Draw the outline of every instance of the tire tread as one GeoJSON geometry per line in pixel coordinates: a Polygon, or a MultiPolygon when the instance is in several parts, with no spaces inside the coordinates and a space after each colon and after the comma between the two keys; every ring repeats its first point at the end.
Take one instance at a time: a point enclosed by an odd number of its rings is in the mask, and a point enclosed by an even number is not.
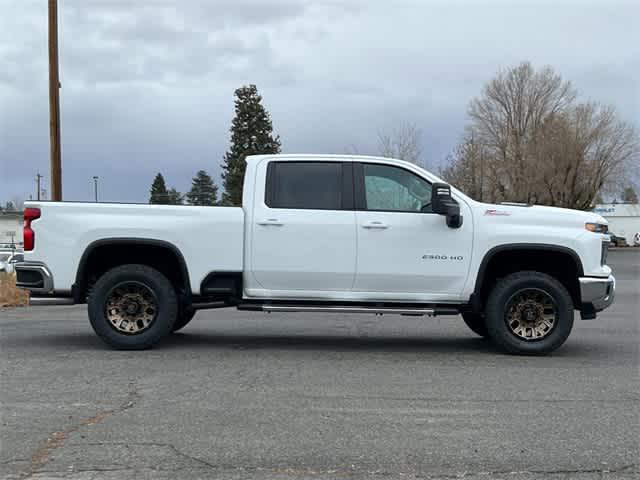
{"type": "Polygon", "coordinates": [[[107,344],[116,349],[127,350],[140,350],[150,348],[171,332],[177,316],[178,308],[178,300],[175,290],[167,278],[160,272],[146,265],[138,264],[124,264],[107,271],[96,281],[87,298],[88,310],[90,322],[96,334],[107,344]],[[158,288],[156,295],[164,307],[160,312],[153,325],[146,331],[138,335],[129,336],[117,333],[109,324],[101,310],[104,304],[103,297],[112,284],[121,279],[117,277],[135,277],[147,279],[151,283],[155,284],[158,288]]]}
{"type": "Polygon", "coordinates": [[[507,353],[526,355],[545,355],[559,348],[567,339],[573,326],[573,302],[571,296],[563,284],[553,277],[542,272],[528,270],[510,274],[498,281],[490,293],[486,304],[485,313],[486,323],[489,336],[495,345],[507,353]],[[504,321],[504,309],[508,293],[515,285],[525,283],[544,284],[551,289],[550,294],[554,296],[559,310],[559,323],[549,337],[536,342],[529,343],[517,339],[508,329],[504,321]]]}

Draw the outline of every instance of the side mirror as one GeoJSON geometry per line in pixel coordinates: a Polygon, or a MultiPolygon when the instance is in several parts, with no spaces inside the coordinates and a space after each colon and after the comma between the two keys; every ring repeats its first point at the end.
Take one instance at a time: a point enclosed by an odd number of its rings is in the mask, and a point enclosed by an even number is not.
{"type": "Polygon", "coordinates": [[[431,208],[433,212],[442,215],[446,215],[448,211],[448,206],[453,200],[451,196],[451,190],[449,185],[444,183],[432,183],[431,200],[431,208]]]}
{"type": "Polygon", "coordinates": [[[446,216],[446,223],[449,228],[460,228],[463,222],[463,218],[460,214],[460,208],[458,203],[451,195],[451,189],[449,185],[444,183],[432,183],[431,204],[432,212],[446,216]]]}

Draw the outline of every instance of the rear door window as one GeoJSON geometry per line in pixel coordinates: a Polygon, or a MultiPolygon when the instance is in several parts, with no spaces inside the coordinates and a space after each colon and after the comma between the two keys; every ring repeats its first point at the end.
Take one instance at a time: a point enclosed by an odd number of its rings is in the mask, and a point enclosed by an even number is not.
{"type": "Polygon", "coordinates": [[[272,208],[300,209],[343,210],[343,164],[339,162],[273,162],[268,165],[267,178],[267,185],[265,203],[272,208]]]}

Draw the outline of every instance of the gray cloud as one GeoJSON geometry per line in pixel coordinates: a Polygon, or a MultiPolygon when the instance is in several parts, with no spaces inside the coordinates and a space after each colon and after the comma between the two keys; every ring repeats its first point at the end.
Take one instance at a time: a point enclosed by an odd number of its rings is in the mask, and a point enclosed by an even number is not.
{"type": "MultiPolygon", "coordinates": [[[[65,199],[91,199],[91,175],[100,175],[103,200],[145,201],[153,174],[162,170],[171,184],[185,191],[195,170],[204,168],[216,175],[228,141],[228,130],[233,112],[233,90],[244,83],[257,83],[287,152],[341,152],[353,144],[363,153],[374,153],[376,132],[404,121],[414,121],[423,131],[425,160],[437,166],[451,149],[464,128],[467,103],[497,70],[527,59],[538,65],[550,64],[577,86],[584,96],[616,105],[623,118],[639,124],[640,36],[635,24],[640,13],[637,2],[508,2],[504,1],[324,2],[283,0],[203,1],[60,1],[60,48],[64,189],[65,199]]],[[[46,2],[9,2],[0,21],[0,201],[32,192],[37,169],[48,178],[48,127],[46,2]]]]}

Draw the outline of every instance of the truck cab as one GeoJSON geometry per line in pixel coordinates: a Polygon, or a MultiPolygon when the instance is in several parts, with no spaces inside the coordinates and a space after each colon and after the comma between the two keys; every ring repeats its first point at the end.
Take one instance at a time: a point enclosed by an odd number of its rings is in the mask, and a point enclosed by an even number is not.
{"type": "MultiPolygon", "coordinates": [[[[458,302],[462,299],[472,257],[473,223],[461,221],[455,228],[449,227],[443,216],[434,211],[431,204],[432,186],[438,179],[417,174],[414,165],[396,161],[392,165],[388,159],[369,159],[365,161],[345,161],[341,158],[299,159],[293,158],[249,160],[246,176],[255,180],[245,182],[244,205],[248,228],[245,246],[244,292],[247,297],[283,299],[303,297],[309,299],[345,301],[367,299],[375,301],[426,302],[458,302]]],[[[459,218],[471,220],[471,210],[463,197],[447,191],[448,198],[459,206],[459,218]]]]}
{"type": "Polygon", "coordinates": [[[18,285],[32,290],[33,303],[88,303],[91,324],[100,337],[115,348],[148,348],[189,322],[197,309],[233,307],[246,310],[290,312],[316,311],[424,315],[461,315],[468,327],[510,353],[543,354],[558,348],[570,334],[575,309],[587,320],[613,302],[616,282],[605,260],[608,246],[607,222],[597,214],[556,208],[513,204],[494,205],[477,202],[418,166],[389,158],[325,155],[264,155],[247,158],[242,207],[212,207],[46,202],[28,202],[25,214],[25,262],[18,267],[18,285]]]}

